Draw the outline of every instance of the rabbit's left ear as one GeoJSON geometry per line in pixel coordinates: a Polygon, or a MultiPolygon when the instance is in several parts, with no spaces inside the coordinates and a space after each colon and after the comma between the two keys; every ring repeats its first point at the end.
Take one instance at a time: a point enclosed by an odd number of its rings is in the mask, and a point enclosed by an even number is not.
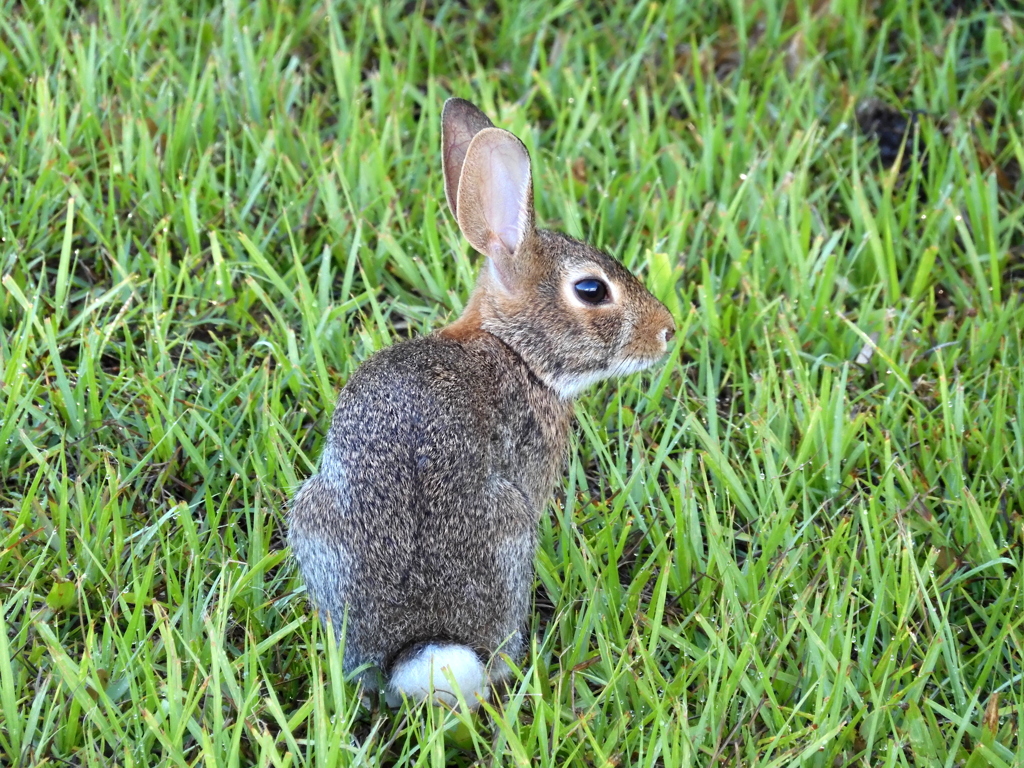
{"type": "Polygon", "coordinates": [[[474,248],[487,257],[505,290],[516,290],[530,271],[531,265],[523,246],[534,233],[534,214],[530,157],[524,144],[510,132],[493,127],[480,130],[473,139],[464,160],[457,196],[457,220],[462,233],[474,248]]]}
{"type": "Polygon", "coordinates": [[[450,98],[445,102],[442,113],[441,137],[443,173],[446,199],[453,216],[458,220],[457,202],[460,180],[465,159],[473,138],[483,129],[494,126],[483,112],[470,102],[459,98],[450,98]]]}

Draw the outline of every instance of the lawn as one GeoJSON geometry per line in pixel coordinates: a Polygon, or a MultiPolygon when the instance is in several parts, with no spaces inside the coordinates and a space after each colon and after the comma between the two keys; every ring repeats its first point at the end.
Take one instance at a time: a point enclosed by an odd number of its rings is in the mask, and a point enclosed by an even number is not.
{"type": "Polygon", "coordinates": [[[948,1],[513,2],[151,2],[0,0],[0,764],[16,766],[946,766],[1013,766],[1024,756],[1024,203],[1024,10],[1010,0],[948,1]],[[581,397],[566,478],[541,525],[531,649],[504,700],[474,716],[430,708],[366,709],[311,610],[285,543],[289,498],[315,468],[338,388],[372,351],[450,322],[463,308],[479,264],[445,206],[439,156],[439,110],[451,94],[471,99],[531,150],[539,223],[591,240],[631,267],[676,315],[677,337],[662,368],[596,386],[581,397]]]}

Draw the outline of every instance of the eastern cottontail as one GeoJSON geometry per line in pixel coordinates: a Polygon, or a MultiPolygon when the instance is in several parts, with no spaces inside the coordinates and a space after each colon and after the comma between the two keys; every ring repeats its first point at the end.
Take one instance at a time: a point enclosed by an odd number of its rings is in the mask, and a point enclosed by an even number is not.
{"type": "Polygon", "coordinates": [[[428,336],[398,343],[371,356],[352,376],[340,394],[323,452],[321,470],[301,487],[291,508],[289,538],[313,603],[339,627],[345,626],[344,666],[347,672],[369,664],[361,679],[370,690],[379,687],[382,672],[388,705],[427,698],[455,704],[452,681],[472,708],[488,696],[490,684],[509,674],[498,653],[521,659],[531,595],[537,521],[558,480],[565,456],[575,396],[593,381],[646,369],[662,357],[675,327],[670,313],[621,264],[597,249],[559,233],[535,229],[530,161],[526,147],[511,133],[495,128],[477,106],[452,98],[443,106],[442,157],[447,202],[468,242],[487,259],[464,312],[454,323],[428,336]]]}

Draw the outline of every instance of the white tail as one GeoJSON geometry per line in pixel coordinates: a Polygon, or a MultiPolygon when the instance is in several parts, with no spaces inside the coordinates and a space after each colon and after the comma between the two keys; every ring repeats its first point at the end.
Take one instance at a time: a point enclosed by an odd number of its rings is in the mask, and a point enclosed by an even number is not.
{"type": "Polygon", "coordinates": [[[475,709],[479,703],[477,696],[486,701],[489,695],[487,670],[474,651],[469,647],[451,644],[427,644],[399,660],[392,671],[386,692],[387,706],[394,707],[400,706],[403,695],[411,701],[420,701],[431,699],[436,704],[440,703],[457,707],[459,691],[470,709],[475,709]],[[454,684],[459,690],[452,690],[454,684]]]}

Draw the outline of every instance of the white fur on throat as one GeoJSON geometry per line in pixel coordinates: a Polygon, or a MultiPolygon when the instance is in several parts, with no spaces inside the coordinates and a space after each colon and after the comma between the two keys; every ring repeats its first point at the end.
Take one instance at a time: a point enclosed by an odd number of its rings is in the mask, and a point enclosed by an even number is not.
{"type": "Polygon", "coordinates": [[[573,399],[591,385],[606,378],[623,376],[644,370],[658,362],[659,358],[649,359],[629,359],[613,364],[610,368],[592,371],[580,374],[570,374],[558,376],[551,382],[551,386],[563,400],[573,399]]]}
{"type": "Polygon", "coordinates": [[[400,706],[403,695],[414,702],[432,699],[435,704],[441,703],[457,707],[458,699],[452,685],[457,686],[469,709],[475,709],[479,704],[477,696],[487,701],[489,695],[488,678],[486,668],[473,650],[465,646],[450,644],[429,644],[424,646],[415,654],[398,662],[391,674],[385,696],[388,707],[400,706]]]}

